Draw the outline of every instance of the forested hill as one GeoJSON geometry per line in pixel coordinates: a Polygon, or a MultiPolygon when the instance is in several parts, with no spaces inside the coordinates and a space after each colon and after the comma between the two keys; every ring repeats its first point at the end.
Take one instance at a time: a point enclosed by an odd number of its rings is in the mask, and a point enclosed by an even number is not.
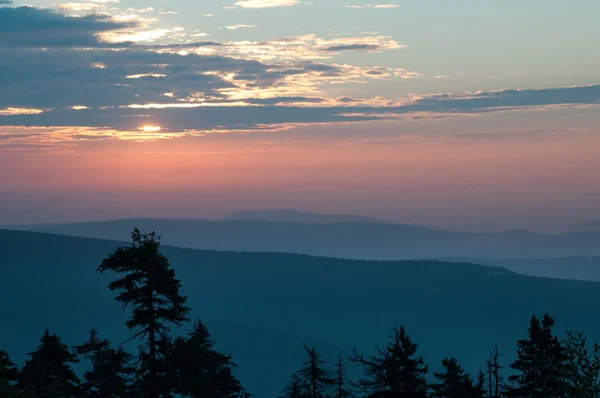
{"type": "MultiPolygon", "coordinates": [[[[206,322],[221,350],[229,352],[240,366],[235,370],[245,387],[259,397],[277,397],[291,374],[303,360],[302,342],[317,343],[327,361],[332,364],[338,353],[349,355],[353,346],[368,353],[376,343],[384,343],[394,322],[404,325],[432,369],[446,356],[456,356],[471,373],[482,368],[491,348],[497,343],[507,363],[513,359],[516,339],[525,338],[530,315],[547,312],[557,319],[557,331],[580,328],[590,336],[600,336],[600,285],[595,283],[527,277],[498,268],[470,264],[426,261],[383,262],[346,260],[287,254],[203,251],[163,247],[163,253],[171,260],[194,314],[206,322]]],[[[19,364],[35,346],[45,326],[62,336],[69,345],[85,342],[92,327],[116,343],[126,340],[131,334],[122,324],[127,317],[106,287],[113,276],[95,272],[103,258],[118,246],[127,243],[26,232],[0,230],[0,343],[19,364]]]]}
{"type": "Polygon", "coordinates": [[[407,225],[379,223],[355,223],[318,224],[243,220],[219,221],[183,219],[124,219],[112,221],[68,224],[29,228],[40,232],[118,240],[128,240],[128,234],[135,226],[145,231],[159,230],[165,244],[197,249],[276,252],[297,253],[335,257],[375,260],[395,260],[452,256],[457,257],[488,258],[545,258],[600,255],[600,231],[593,231],[568,234],[544,235],[518,230],[495,233],[477,233],[439,230],[407,225]]]}

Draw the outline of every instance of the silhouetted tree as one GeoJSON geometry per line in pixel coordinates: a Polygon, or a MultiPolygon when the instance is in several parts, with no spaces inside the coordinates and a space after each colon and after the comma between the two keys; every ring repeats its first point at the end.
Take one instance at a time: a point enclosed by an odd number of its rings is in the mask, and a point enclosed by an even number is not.
{"type": "Polygon", "coordinates": [[[291,377],[290,384],[284,389],[284,394],[281,398],[307,398],[308,396],[304,391],[303,386],[300,379],[295,372],[291,377]]]}
{"type": "Polygon", "coordinates": [[[511,364],[511,368],[515,370],[520,374],[510,376],[509,380],[517,384],[508,390],[509,396],[514,397],[550,398],[557,397],[562,397],[566,395],[568,388],[566,381],[566,364],[567,356],[564,348],[556,337],[552,335],[554,320],[546,314],[541,322],[535,315],[531,317],[528,339],[518,340],[518,358],[511,364]]]}
{"type": "Polygon", "coordinates": [[[503,389],[504,389],[504,384],[502,376],[500,374],[500,370],[503,369],[499,361],[501,355],[498,350],[496,345],[490,353],[490,357],[487,361],[488,373],[488,397],[495,398],[499,398],[503,389]]]}
{"type": "Polygon", "coordinates": [[[464,372],[463,368],[457,362],[456,358],[446,358],[441,361],[445,372],[438,372],[434,373],[435,377],[441,381],[438,383],[434,383],[430,386],[433,390],[432,397],[455,398],[481,398],[483,395],[480,386],[474,383],[470,376],[464,372]]]}
{"type": "Polygon", "coordinates": [[[92,368],[86,371],[84,375],[85,381],[83,385],[86,397],[116,397],[125,397],[132,396],[132,392],[129,379],[135,370],[131,367],[132,356],[124,351],[122,348],[112,348],[109,341],[99,339],[96,330],[91,330],[89,339],[83,345],[74,347],[77,354],[87,359],[91,362],[92,368]]]}
{"type": "Polygon", "coordinates": [[[335,381],[331,376],[329,372],[323,368],[324,361],[321,356],[316,350],[314,343],[311,349],[305,345],[303,347],[308,356],[307,360],[303,364],[303,368],[298,371],[297,374],[300,379],[306,396],[313,398],[321,398],[327,396],[327,393],[331,387],[335,385],[335,381]]]}
{"type": "Polygon", "coordinates": [[[233,376],[232,371],[236,366],[232,361],[231,356],[219,352],[214,348],[215,343],[210,337],[208,330],[201,321],[197,319],[193,329],[186,338],[181,337],[174,340],[169,361],[176,378],[176,391],[185,396],[208,398],[224,398],[248,396],[237,379],[233,376]]]}
{"type": "Polygon", "coordinates": [[[77,358],[62,341],[60,337],[55,334],[51,334],[46,328],[44,333],[40,339],[40,343],[35,351],[27,354],[32,358],[27,360],[20,374],[19,384],[25,395],[32,395],[36,397],[53,398],[75,397],[81,395],[80,387],[78,378],[69,364],[78,362],[77,358]]]}
{"type": "Polygon", "coordinates": [[[347,384],[344,361],[343,361],[341,356],[338,356],[338,361],[335,369],[333,373],[333,377],[335,384],[335,390],[332,396],[334,398],[350,398],[354,396],[351,390],[347,389],[347,384]]]}
{"type": "Polygon", "coordinates": [[[146,397],[167,397],[171,395],[172,384],[166,372],[165,349],[170,344],[169,323],[179,326],[186,321],[189,308],[185,305],[187,298],[178,294],[181,285],[169,263],[168,259],[160,253],[160,239],[155,232],[143,234],[136,228],[132,233],[132,246],[119,248],[103,261],[97,270],[102,273],[110,270],[120,276],[108,286],[110,290],[116,290],[120,292],[115,299],[126,307],[132,305],[132,315],[130,320],[126,322],[127,327],[136,332],[130,340],[138,338],[142,340],[137,363],[138,367],[137,390],[146,397]]]}
{"type": "Polygon", "coordinates": [[[0,350],[0,397],[12,397],[16,395],[16,390],[15,386],[18,381],[19,376],[19,372],[18,368],[11,360],[8,353],[4,350],[0,350]]]}
{"type": "Polygon", "coordinates": [[[485,373],[482,371],[480,371],[478,375],[478,382],[477,380],[476,388],[479,390],[480,394],[481,397],[485,397],[486,390],[485,389],[485,373]]]}
{"type": "Polygon", "coordinates": [[[368,397],[389,397],[426,398],[428,389],[426,378],[428,368],[421,357],[416,355],[417,344],[412,343],[404,328],[394,327],[393,334],[389,337],[393,340],[385,348],[377,347],[377,355],[367,358],[356,352],[351,360],[364,366],[364,373],[362,378],[356,383],[356,387],[368,394],[368,397]]]}
{"type": "Polygon", "coordinates": [[[600,381],[599,377],[600,373],[600,346],[593,344],[591,352],[588,348],[587,340],[583,332],[573,331],[568,331],[567,336],[563,343],[566,351],[567,359],[567,367],[566,376],[569,387],[569,397],[579,398],[588,397],[598,397],[600,392],[600,381]]]}

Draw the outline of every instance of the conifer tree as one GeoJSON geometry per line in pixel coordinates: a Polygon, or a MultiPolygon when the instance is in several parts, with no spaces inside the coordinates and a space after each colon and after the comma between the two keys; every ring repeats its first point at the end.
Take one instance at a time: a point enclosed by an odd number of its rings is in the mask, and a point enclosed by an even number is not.
{"type": "Polygon", "coordinates": [[[91,362],[92,368],[86,371],[84,375],[85,381],[83,385],[86,397],[109,398],[116,398],[132,396],[132,392],[129,379],[135,370],[131,367],[132,356],[124,351],[122,348],[112,348],[109,341],[99,339],[96,330],[91,330],[89,339],[81,346],[74,347],[77,354],[87,359],[91,362]]]}
{"type": "Polygon", "coordinates": [[[490,352],[490,356],[487,361],[488,373],[488,396],[492,398],[500,398],[504,385],[503,377],[500,374],[500,370],[503,368],[500,363],[499,359],[501,355],[498,350],[497,346],[490,352]]]}
{"type": "Polygon", "coordinates": [[[297,372],[307,397],[316,398],[326,397],[329,390],[335,385],[335,381],[331,376],[329,372],[323,368],[324,361],[321,356],[316,350],[314,343],[311,349],[304,344],[303,347],[308,356],[307,360],[303,364],[303,368],[297,372]]]}
{"type": "Polygon", "coordinates": [[[600,393],[600,346],[594,343],[590,352],[584,332],[572,331],[567,331],[567,336],[564,342],[567,358],[567,380],[569,392],[569,397],[577,398],[590,397],[598,397],[600,393]]]}
{"type": "Polygon", "coordinates": [[[19,371],[16,365],[11,360],[8,353],[5,351],[0,349],[0,397],[11,397],[16,395],[16,390],[15,386],[18,381],[19,377],[19,371]]]}
{"type": "Polygon", "coordinates": [[[197,320],[194,325],[194,329],[189,334],[187,338],[180,337],[174,340],[169,360],[177,384],[176,391],[184,396],[208,398],[224,398],[248,396],[237,379],[233,376],[232,371],[237,365],[233,363],[230,355],[226,355],[214,349],[215,343],[210,337],[208,330],[201,321],[197,320]]]}
{"type": "Polygon", "coordinates": [[[281,398],[305,398],[309,397],[305,393],[300,379],[296,373],[293,373],[289,385],[284,389],[284,394],[281,398]]]}
{"type": "Polygon", "coordinates": [[[135,333],[130,340],[137,339],[141,340],[137,364],[137,391],[147,397],[154,398],[171,396],[172,385],[166,372],[166,349],[171,342],[169,325],[179,326],[186,321],[189,308],[185,305],[187,298],[178,294],[181,285],[169,263],[168,259],[160,253],[160,239],[155,232],[143,234],[136,228],[132,233],[132,246],[117,249],[97,268],[100,273],[111,271],[117,274],[118,278],[109,285],[109,289],[120,293],[114,298],[125,307],[131,306],[132,315],[126,326],[135,333]]]}
{"type": "Polygon", "coordinates": [[[563,397],[567,394],[568,387],[566,381],[566,366],[567,356],[564,348],[556,337],[552,335],[554,320],[546,314],[541,322],[535,315],[531,317],[528,339],[518,340],[518,358],[511,364],[511,368],[520,374],[510,376],[509,380],[517,385],[509,389],[508,395],[512,397],[542,397],[546,398],[563,397]]]}
{"type": "Polygon", "coordinates": [[[81,394],[79,382],[78,378],[69,364],[78,362],[77,358],[62,341],[60,337],[55,334],[50,334],[49,330],[45,329],[44,333],[36,350],[28,354],[31,358],[27,360],[20,374],[20,389],[36,397],[53,398],[75,397],[81,394]]]}
{"type": "Polygon", "coordinates": [[[341,356],[339,355],[335,370],[333,374],[333,378],[335,382],[335,390],[333,394],[333,398],[350,398],[354,396],[352,392],[347,387],[347,383],[344,363],[341,356]]]}
{"type": "Polygon", "coordinates": [[[377,347],[377,355],[367,358],[355,350],[355,354],[351,360],[364,366],[364,376],[356,383],[356,387],[368,394],[368,397],[385,397],[426,398],[428,391],[426,376],[429,368],[424,363],[423,358],[416,355],[417,345],[411,341],[404,328],[394,327],[393,334],[389,337],[393,340],[384,348],[377,347]]]}
{"type": "Polygon", "coordinates": [[[446,358],[441,361],[445,372],[437,372],[433,375],[441,382],[430,385],[433,391],[432,397],[455,398],[482,398],[483,396],[480,386],[474,382],[468,374],[466,374],[455,358],[446,358]]]}
{"type": "Polygon", "coordinates": [[[485,373],[482,371],[480,371],[478,375],[478,380],[476,384],[476,388],[477,388],[479,392],[479,396],[484,397],[485,397],[486,392],[485,385],[485,373]]]}

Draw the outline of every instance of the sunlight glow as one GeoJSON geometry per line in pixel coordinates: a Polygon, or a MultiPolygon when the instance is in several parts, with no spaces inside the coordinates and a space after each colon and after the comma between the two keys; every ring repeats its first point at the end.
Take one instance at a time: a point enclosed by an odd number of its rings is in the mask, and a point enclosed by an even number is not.
{"type": "Polygon", "coordinates": [[[162,130],[162,127],[153,125],[145,125],[139,128],[141,131],[148,132],[158,132],[162,130]]]}

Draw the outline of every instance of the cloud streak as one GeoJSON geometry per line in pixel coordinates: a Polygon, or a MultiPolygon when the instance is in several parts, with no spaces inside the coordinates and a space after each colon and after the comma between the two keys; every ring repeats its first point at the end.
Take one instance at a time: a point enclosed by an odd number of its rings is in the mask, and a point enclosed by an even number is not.
{"type": "Polygon", "coordinates": [[[132,22],[117,22],[112,17],[104,15],[91,15],[83,17],[73,17],[65,16],[51,10],[28,7],[20,7],[16,8],[4,7],[0,9],[0,41],[4,47],[35,48],[62,47],[101,47],[105,45],[99,41],[98,35],[107,32],[136,27],[138,23],[132,22]]]}
{"type": "Polygon", "coordinates": [[[258,9],[278,7],[288,7],[295,6],[301,2],[298,0],[240,0],[233,4],[233,6],[243,8],[258,9]]]}
{"type": "Polygon", "coordinates": [[[371,8],[378,9],[390,9],[397,8],[401,7],[399,5],[391,4],[369,4],[365,5],[345,5],[344,8],[357,9],[367,9],[371,8]]]}

